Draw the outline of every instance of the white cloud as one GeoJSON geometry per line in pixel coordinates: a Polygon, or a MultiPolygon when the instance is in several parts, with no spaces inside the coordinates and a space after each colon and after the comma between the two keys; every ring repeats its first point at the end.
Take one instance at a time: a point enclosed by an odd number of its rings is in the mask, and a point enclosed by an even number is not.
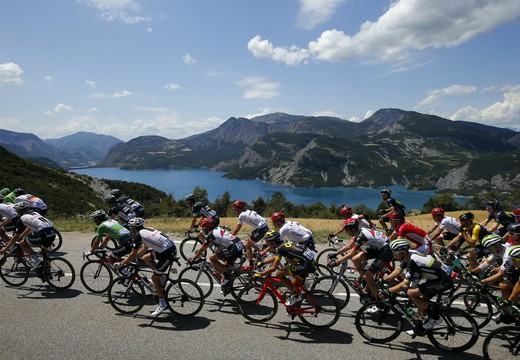
{"type": "Polygon", "coordinates": [[[0,87],[4,85],[11,85],[9,84],[19,85],[23,83],[21,76],[23,72],[22,68],[18,65],[14,63],[4,63],[0,65],[0,87]]]}
{"type": "Polygon", "coordinates": [[[162,107],[157,107],[139,106],[135,106],[134,108],[137,110],[142,111],[160,113],[164,113],[171,112],[171,109],[166,108],[162,107]]]}
{"type": "Polygon", "coordinates": [[[112,97],[116,99],[126,97],[132,95],[132,93],[126,90],[121,91],[123,92],[117,92],[112,95],[112,97]]]}
{"type": "Polygon", "coordinates": [[[71,106],[60,103],[61,104],[56,105],[54,109],[45,111],[44,114],[49,115],[51,115],[55,113],[72,112],[73,110],[73,108],[71,106]]]}
{"type": "Polygon", "coordinates": [[[420,108],[424,107],[429,106],[436,102],[441,98],[445,96],[453,96],[469,94],[475,93],[478,89],[476,87],[467,85],[453,85],[440,89],[431,90],[427,92],[427,97],[419,102],[416,106],[416,108],[420,108]]]}
{"type": "Polygon", "coordinates": [[[274,82],[270,82],[260,77],[248,77],[250,78],[245,78],[235,83],[238,85],[246,88],[245,92],[243,95],[243,99],[253,99],[257,98],[264,99],[268,99],[273,98],[279,96],[279,92],[277,91],[281,84],[274,82]]]}
{"type": "Polygon", "coordinates": [[[87,109],[87,112],[92,113],[97,113],[100,111],[95,107],[91,107],[87,109]]]}
{"type": "Polygon", "coordinates": [[[44,76],[44,78],[47,82],[51,82],[53,81],[53,77],[48,75],[46,76],[44,76]]]}
{"type": "Polygon", "coordinates": [[[96,85],[96,82],[91,80],[85,80],[85,82],[88,86],[93,87],[97,86],[96,85]]]}
{"type": "Polygon", "coordinates": [[[191,56],[190,54],[186,53],[183,57],[183,62],[189,65],[193,65],[197,64],[197,60],[192,57],[191,56]]]}
{"type": "Polygon", "coordinates": [[[169,83],[164,86],[165,89],[173,91],[178,90],[183,88],[178,84],[174,83],[173,83],[169,83]]]}
{"type": "Polygon", "coordinates": [[[392,3],[385,13],[374,22],[368,21],[362,24],[357,34],[350,36],[337,29],[326,30],[316,40],[309,42],[307,50],[293,46],[289,48],[283,47],[275,47],[267,40],[262,40],[258,34],[248,42],[248,50],[256,57],[266,57],[291,65],[295,65],[310,59],[329,62],[346,61],[352,59],[366,58],[387,61],[401,61],[410,57],[410,52],[432,48],[453,47],[464,43],[479,35],[490,31],[520,16],[520,0],[485,1],[481,0],[413,0],[400,0],[392,3]]]}
{"type": "Polygon", "coordinates": [[[312,29],[317,25],[322,23],[328,20],[334,13],[337,7],[342,4],[346,0],[300,0],[300,8],[298,16],[297,25],[302,28],[307,29],[312,29]]]}
{"type": "Polygon", "coordinates": [[[99,10],[98,16],[105,21],[119,21],[128,24],[134,24],[151,21],[150,16],[144,16],[134,15],[141,12],[141,7],[137,1],[133,0],[86,0],[87,4],[99,10]]]}

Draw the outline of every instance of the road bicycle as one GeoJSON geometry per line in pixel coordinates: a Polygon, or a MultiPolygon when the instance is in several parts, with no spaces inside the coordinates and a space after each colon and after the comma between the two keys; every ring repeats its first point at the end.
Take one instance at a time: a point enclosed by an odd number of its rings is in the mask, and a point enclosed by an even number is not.
{"type": "MultiPolygon", "coordinates": [[[[41,263],[35,271],[42,282],[46,282],[56,289],[61,290],[67,289],[71,287],[75,280],[75,271],[71,263],[67,260],[61,257],[50,257],[48,254],[49,250],[44,246],[37,254],[41,259],[41,263]]],[[[18,242],[9,253],[3,256],[0,260],[0,276],[8,285],[19,287],[26,283],[30,276],[30,270],[32,265],[18,242]]]]}
{"type": "MultiPolygon", "coordinates": [[[[328,256],[333,253],[334,253],[345,245],[346,245],[345,240],[343,240],[337,237],[338,236],[332,236],[334,237],[329,237],[328,242],[328,247],[320,251],[317,255],[315,260],[317,264],[319,264],[325,266],[327,265],[329,259],[328,256]]],[[[327,275],[329,274],[325,273],[321,275],[327,275]]]]}
{"type": "MultiPolygon", "coordinates": [[[[48,247],[48,251],[53,252],[54,252],[58,251],[61,247],[63,243],[63,238],[61,234],[58,230],[54,228],[54,233],[55,231],[56,236],[53,242],[48,247]]],[[[6,233],[10,232],[14,232],[15,228],[15,226],[4,226],[4,228],[3,228],[6,233]]]]}
{"type": "Polygon", "coordinates": [[[237,298],[237,305],[241,314],[248,320],[255,323],[265,322],[271,320],[276,314],[280,303],[284,306],[289,316],[293,319],[297,316],[304,324],[314,328],[328,328],[334,325],[340,317],[340,308],[336,299],[328,293],[320,290],[307,290],[303,284],[294,285],[295,290],[302,300],[290,306],[286,304],[286,299],[280,288],[280,279],[273,277],[267,277],[261,286],[252,282],[260,280],[253,277],[251,284],[240,291],[237,298]]]}
{"type": "MultiPolygon", "coordinates": [[[[215,283],[221,285],[223,280],[223,276],[219,271],[215,269],[214,265],[204,257],[203,258],[199,258],[197,263],[194,263],[181,270],[178,276],[179,279],[188,279],[198,284],[203,290],[204,298],[206,298],[212,293],[215,283]]],[[[244,269],[243,265],[246,259],[243,255],[237,259],[237,260],[231,267],[230,279],[225,294],[229,293],[236,299],[240,290],[249,284],[249,280],[253,272],[253,271],[244,269]]]]}
{"type": "MultiPolygon", "coordinates": [[[[186,260],[189,258],[194,257],[195,253],[202,247],[203,241],[197,236],[199,232],[198,227],[199,226],[195,226],[195,230],[186,230],[185,233],[186,238],[182,240],[179,246],[179,252],[182,258],[186,260]]],[[[209,248],[210,252],[215,252],[216,247],[213,243],[209,248]]],[[[226,231],[231,231],[231,228],[227,226],[219,226],[226,231]]],[[[208,254],[204,254],[205,257],[208,254]]]]}
{"type": "MultiPolygon", "coordinates": [[[[145,289],[156,294],[155,288],[152,282],[140,274],[139,266],[136,262],[132,262],[125,267],[130,271],[130,276],[120,276],[115,278],[111,283],[108,289],[108,298],[111,305],[116,311],[125,314],[132,314],[137,312],[142,309],[146,301],[146,294],[145,289]]],[[[191,280],[185,279],[171,279],[166,273],[165,290],[165,299],[171,312],[180,316],[193,316],[200,312],[204,304],[204,298],[203,293],[199,286],[191,280]]]]}
{"type": "MultiPolygon", "coordinates": [[[[119,247],[118,243],[114,238],[110,237],[105,247],[106,249],[111,250],[111,251],[116,249],[119,247]]],[[[92,247],[97,237],[96,235],[92,238],[90,246],[92,247]]],[[[98,244],[101,245],[102,241],[98,244]]]]}
{"type": "Polygon", "coordinates": [[[487,335],[483,343],[483,353],[485,360],[506,360],[516,358],[520,358],[520,309],[517,304],[512,304],[509,311],[515,313],[514,325],[508,325],[500,327],[494,330],[487,335]]]}
{"type": "Polygon", "coordinates": [[[358,311],[355,318],[355,326],[360,335],[368,341],[376,343],[387,343],[397,338],[404,329],[404,319],[411,325],[415,336],[427,336],[429,340],[435,347],[448,352],[462,352],[472,347],[477,341],[479,337],[478,325],[471,315],[464,311],[459,309],[446,307],[445,301],[441,301],[441,295],[439,295],[435,303],[440,309],[440,315],[444,322],[431,329],[425,330],[419,317],[415,311],[409,309],[395,297],[391,296],[381,301],[376,301],[363,305],[358,311]]]}
{"type": "Polygon", "coordinates": [[[87,260],[82,266],[80,270],[80,280],[86,289],[93,293],[100,294],[106,292],[114,278],[113,267],[108,261],[107,255],[110,250],[100,249],[87,256],[83,255],[83,259],[87,258],[87,260]]]}

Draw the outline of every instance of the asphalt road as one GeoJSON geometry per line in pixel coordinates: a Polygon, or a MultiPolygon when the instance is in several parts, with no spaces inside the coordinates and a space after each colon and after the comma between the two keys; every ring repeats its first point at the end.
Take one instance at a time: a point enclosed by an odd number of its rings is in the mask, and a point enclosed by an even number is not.
{"type": "MultiPolygon", "coordinates": [[[[297,319],[291,320],[281,308],[275,318],[266,324],[250,324],[238,313],[231,295],[224,298],[216,287],[200,313],[193,318],[179,318],[167,311],[155,319],[148,316],[157,306],[151,302],[136,315],[131,316],[118,314],[110,305],[106,297],[89,293],[79,281],[79,270],[83,261],[81,253],[89,248],[91,234],[73,233],[64,233],[64,245],[58,254],[70,260],[76,269],[76,281],[70,289],[58,293],[37,278],[32,278],[22,287],[16,288],[0,283],[0,316],[1,322],[0,359],[127,359],[131,358],[170,359],[321,359],[452,359],[465,360],[482,358],[482,339],[470,350],[461,354],[448,354],[437,349],[425,338],[411,339],[405,332],[397,339],[388,344],[369,344],[357,332],[353,323],[353,317],[359,305],[358,298],[353,297],[336,325],[326,330],[316,330],[306,327],[297,319]]],[[[490,331],[489,327],[482,331],[483,336],[490,331]]]]}

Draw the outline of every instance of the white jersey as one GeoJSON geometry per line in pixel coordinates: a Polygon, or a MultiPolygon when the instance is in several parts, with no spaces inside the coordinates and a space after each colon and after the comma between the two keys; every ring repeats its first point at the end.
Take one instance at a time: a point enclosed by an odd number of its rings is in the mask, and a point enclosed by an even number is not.
{"type": "Polygon", "coordinates": [[[238,224],[241,225],[245,223],[249,225],[255,229],[263,228],[267,226],[267,221],[255,211],[251,210],[246,210],[242,212],[241,212],[238,217],[238,224]]]}
{"type": "Polygon", "coordinates": [[[361,247],[365,247],[372,248],[380,250],[385,246],[389,244],[389,241],[387,237],[384,233],[370,229],[364,228],[360,228],[360,232],[355,238],[355,247],[359,249],[361,247]]]}
{"type": "Polygon", "coordinates": [[[454,217],[444,216],[442,220],[440,222],[436,222],[435,225],[437,225],[440,230],[442,231],[446,230],[448,233],[455,234],[455,235],[459,233],[460,225],[460,224],[454,217]]]}
{"type": "Polygon", "coordinates": [[[139,231],[138,235],[134,239],[134,248],[139,248],[141,243],[154,250],[159,254],[175,245],[173,241],[167,234],[153,228],[144,228],[139,231]]]}
{"type": "Polygon", "coordinates": [[[22,223],[28,228],[31,229],[32,233],[36,233],[42,230],[49,228],[53,228],[53,223],[49,220],[44,217],[40,214],[36,212],[22,214],[21,219],[22,223]]]}
{"type": "Polygon", "coordinates": [[[16,217],[18,216],[18,214],[14,209],[14,204],[8,203],[4,203],[0,204],[0,220],[11,220],[16,217]]]}
{"type": "Polygon", "coordinates": [[[229,232],[220,227],[217,227],[211,231],[206,237],[205,244],[209,244],[214,241],[218,245],[223,248],[228,248],[229,246],[236,245],[240,249],[244,247],[240,239],[229,232]]]}
{"type": "Polygon", "coordinates": [[[47,210],[47,206],[43,200],[36,196],[31,194],[24,194],[24,195],[17,196],[14,203],[18,203],[24,201],[28,202],[31,208],[42,210],[47,210]]]}
{"type": "Polygon", "coordinates": [[[369,222],[365,219],[364,218],[360,218],[360,215],[356,214],[354,214],[350,217],[359,221],[359,227],[362,228],[366,228],[375,230],[376,229],[375,226],[371,226],[369,222]]]}
{"type": "Polygon", "coordinates": [[[288,240],[289,242],[293,242],[300,243],[305,242],[311,239],[313,235],[312,232],[297,222],[293,221],[285,221],[283,225],[279,231],[281,240],[288,240]]]}

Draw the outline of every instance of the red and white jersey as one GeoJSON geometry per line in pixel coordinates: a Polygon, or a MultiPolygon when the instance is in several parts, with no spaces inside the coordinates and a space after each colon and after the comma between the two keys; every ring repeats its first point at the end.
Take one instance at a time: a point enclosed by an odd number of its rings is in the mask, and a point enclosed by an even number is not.
{"type": "Polygon", "coordinates": [[[24,226],[30,229],[34,234],[42,230],[53,227],[53,223],[49,220],[36,212],[32,212],[30,213],[26,213],[21,216],[21,220],[24,226]]]}
{"type": "Polygon", "coordinates": [[[241,212],[238,217],[238,224],[241,225],[245,223],[249,225],[255,229],[263,228],[267,226],[267,221],[255,211],[251,210],[246,210],[242,212],[241,212]]]}
{"type": "Polygon", "coordinates": [[[406,238],[411,244],[411,249],[421,252],[427,255],[431,253],[433,249],[431,245],[431,241],[427,235],[426,231],[415,226],[409,223],[405,222],[399,227],[398,234],[398,238],[406,238]]]}
{"type": "Polygon", "coordinates": [[[0,220],[3,220],[5,217],[5,220],[11,220],[16,217],[18,216],[18,214],[14,209],[14,204],[8,203],[3,203],[1,204],[0,205],[0,220]]]}
{"type": "Polygon", "coordinates": [[[358,219],[360,228],[366,228],[375,230],[376,229],[375,225],[370,226],[372,225],[365,219],[364,218],[360,218],[360,215],[356,214],[351,214],[353,215],[349,218],[356,219],[358,219]]]}
{"type": "Polygon", "coordinates": [[[297,222],[293,221],[285,221],[283,225],[279,231],[281,240],[286,240],[290,242],[294,242],[299,243],[306,242],[312,238],[312,232],[297,222]]]}
{"type": "Polygon", "coordinates": [[[362,247],[367,247],[376,249],[380,250],[385,246],[389,244],[389,240],[383,232],[365,228],[360,228],[359,234],[355,237],[354,241],[355,241],[354,246],[358,249],[362,247]]]}

